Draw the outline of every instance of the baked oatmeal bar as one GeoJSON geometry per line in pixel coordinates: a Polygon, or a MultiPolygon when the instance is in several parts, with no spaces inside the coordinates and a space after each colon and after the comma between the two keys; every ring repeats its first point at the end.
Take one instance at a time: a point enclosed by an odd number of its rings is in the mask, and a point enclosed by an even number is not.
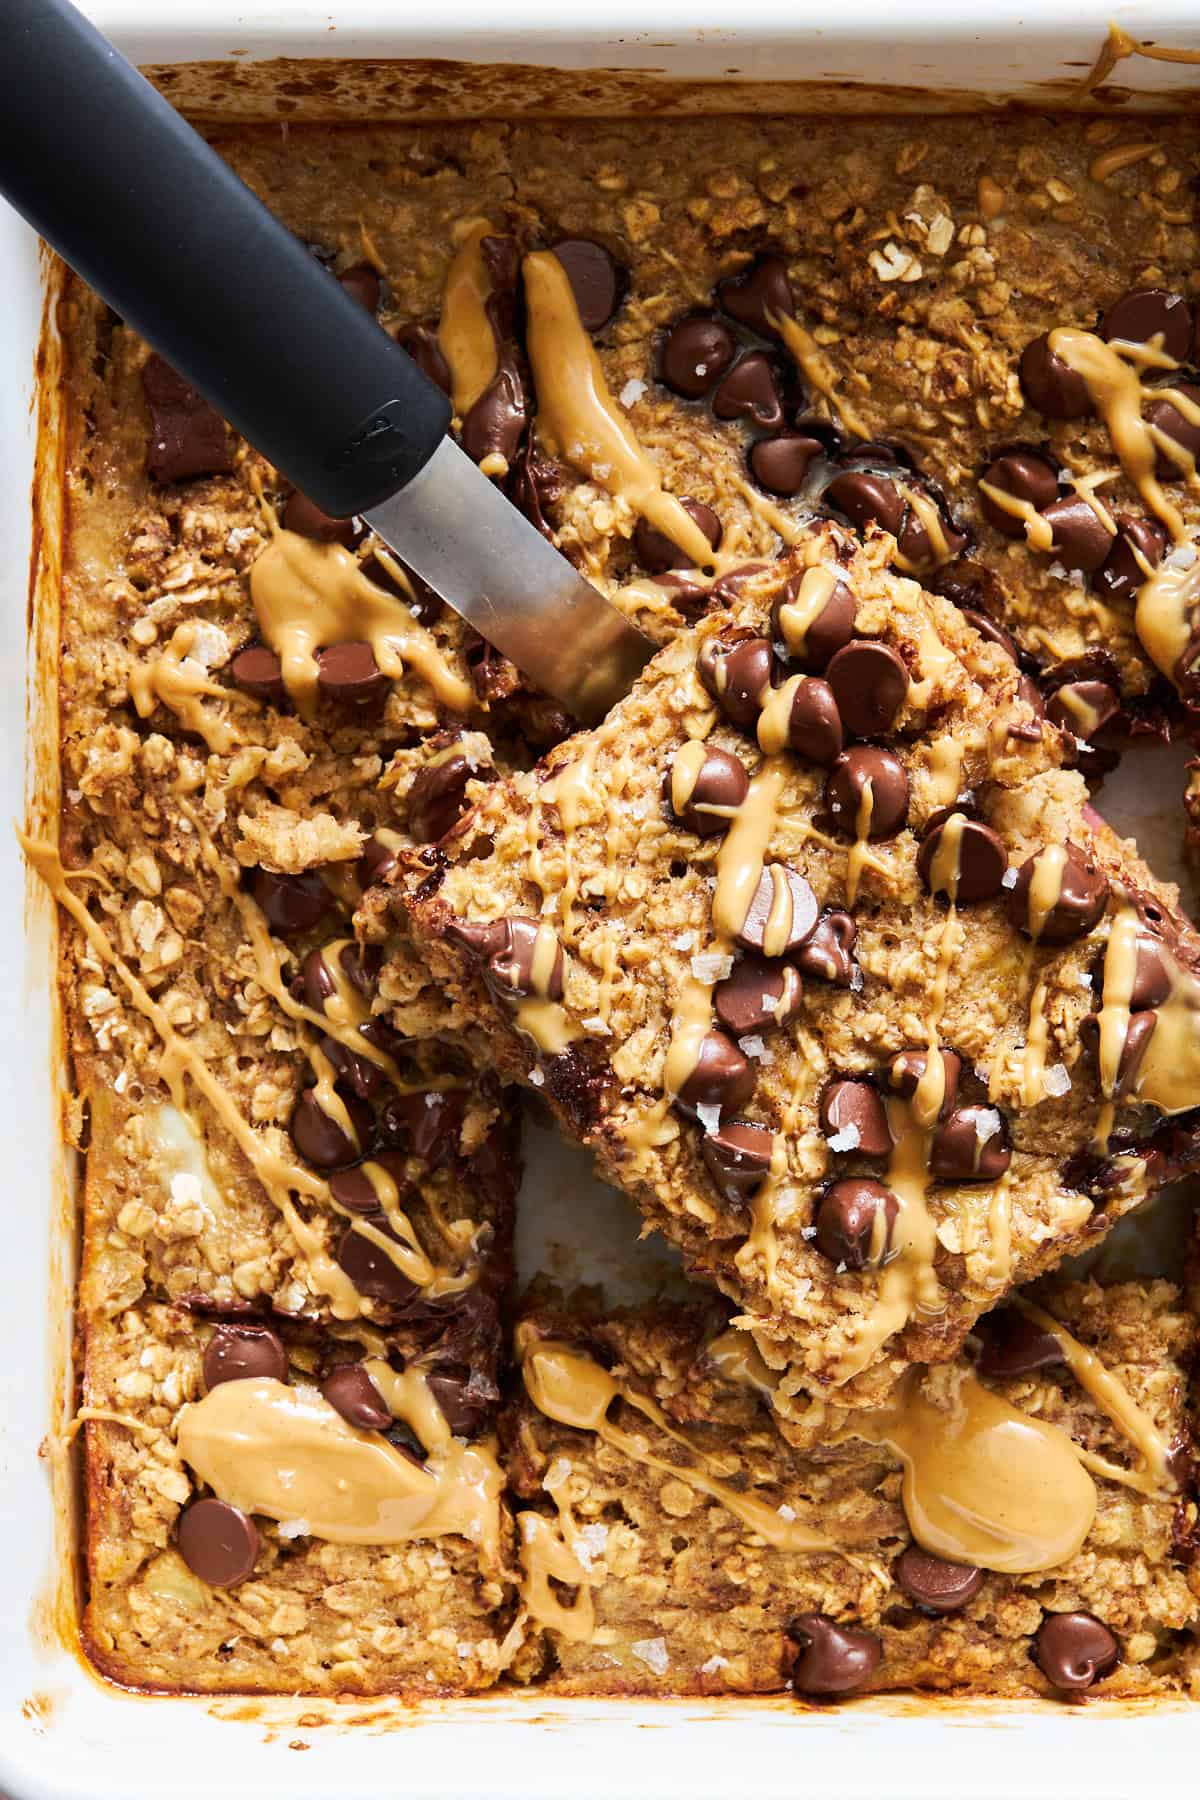
{"type": "Polygon", "coordinates": [[[523,1645],[515,1668],[560,1694],[764,1694],[787,1688],[810,1703],[897,1689],[1054,1699],[1196,1694],[1199,1604],[1187,1373],[1195,1344],[1195,1320],[1170,1282],[1109,1287],[1050,1278],[987,1319],[968,1356],[938,1368],[911,1370],[893,1403],[803,1453],[785,1442],[769,1402],[772,1375],[716,1303],[612,1312],[587,1295],[532,1294],[516,1333],[523,1387],[504,1420],[522,1566],[523,1645]]]}
{"type": "Polygon", "coordinates": [[[875,536],[861,550],[830,525],[743,587],[738,606],[675,638],[601,728],[572,738],[529,773],[492,786],[442,845],[400,859],[400,903],[434,970],[465,1009],[490,1022],[498,1067],[538,1086],[566,1129],[595,1148],[601,1169],[683,1248],[690,1267],[738,1301],[768,1363],[787,1372],[779,1397],[803,1412],[805,1392],[851,1405],[878,1400],[907,1365],[952,1358],[976,1316],[1017,1286],[1096,1238],[1170,1169],[1196,1162],[1200,1080],[1200,941],[1168,892],[1090,810],[1063,734],[1028,705],[1016,667],[951,605],[887,571],[892,542],[875,536]]]}

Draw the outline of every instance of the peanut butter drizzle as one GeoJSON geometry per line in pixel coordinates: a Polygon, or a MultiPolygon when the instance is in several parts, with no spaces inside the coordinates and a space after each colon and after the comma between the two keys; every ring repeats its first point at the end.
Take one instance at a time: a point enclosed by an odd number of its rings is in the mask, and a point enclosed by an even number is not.
{"type": "Polygon", "coordinates": [[[870,438],[871,432],[838,390],[836,377],[827,359],[810,332],[794,316],[777,314],[767,309],[767,321],[778,332],[809,388],[821,394],[828,404],[833,415],[854,435],[865,440],[870,438]]]}
{"type": "Polygon", "coordinates": [[[1141,416],[1141,404],[1146,395],[1138,368],[1126,357],[1136,357],[1144,363],[1176,366],[1150,346],[1106,342],[1093,333],[1067,327],[1056,327],[1049,335],[1049,349],[1084,379],[1127,478],[1135,485],[1147,506],[1164,524],[1177,543],[1185,536],[1183,520],[1155,475],[1155,447],[1150,429],[1141,416]]]}
{"type": "Polygon", "coordinates": [[[549,450],[629,505],[688,555],[698,568],[712,562],[710,543],[678,500],[664,490],[659,468],[645,452],[609,392],[597,353],[582,326],[566,270],[551,252],[536,252],[523,259],[523,279],[528,312],[527,344],[538,400],[538,429],[549,450]]]}
{"type": "Polygon", "coordinates": [[[935,740],[930,749],[930,808],[936,810],[954,804],[959,795],[965,751],[965,746],[948,734],[935,740]]]}
{"type": "Polygon", "coordinates": [[[751,1495],[740,1493],[724,1481],[707,1473],[691,1440],[675,1428],[652,1400],[620,1381],[585,1354],[567,1343],[522,1340],[518,1331],[518,1349],[525,1386],[532,1402],[545,1416],[562,1425],[591,1432],[631,1460],[679,1480],[716,1500],[771,1547],[802,1554],[821,1553],[845,1554],[832,1541],[795,1520],[784,1519],[777,1510],[751,1495]],[[618,1398],[639,1412],[697,1460],[683,1465],[652,1454],[642,1434],[628,1433],[608,1419],[608,1412],[618,1398]]]}
{"type": "Polygon", "coordinates": [[[445,284],[437,342],[450,370],[454,410],[459,420],[464,419],[495,377],[499,365],[496,338],[485,307],[492,287],[481,249],[483,238],[496,235],[493,225],[484,218],[471,223],[451,263],[445,284]]]}
{"type": "Polygon", "coordinates": [[[363,1365],[393,1416],[409,1426],[427,1452],[445,1450],[453,1443],[453,1436],[443,1412],[429,1386],[425,1373],[419,1367],[409,1367],[399,1373],[382,1357],[370,1357],[363,1365]]]}
{"type": "Polygon", "coordinates": [[[128,689],[139,718],[149,718],[159,703],[174,714],[185,728],[202,737],[211,751],[223,755],[241,741],[229,723],[203,704],[203,695],[234,704],[244,703],[247,697],[210,679],[203,665],[189,655],[196,637],[196,624],[192,622],[177,626],[168,645],[152,661],[135,663],[128,676],[128,689]]]}
{"type": "Polygon", "coordinates": [[[995,505],[1008,514],[1023,521],[1027,543],[1035,550],[1049,554],[1054,548],[1052,524],[1029,501],[984,480],[980,480],[978,485],[981,493],[995,505]]]}
{"type": "Polygon", "coordinates": [[[825,609],[837,586],[838,575],[825,565],[818,564],[807,569],[801,580],[794,599],[781,605],[778,614],[779,629],[789,654],[795,658],[803,655],[809,630],[825,609]]]}
{"type": "MultiPolygon", "coordinates": [[[[1170,990],[1165,1001],[1155,1009],[1156,1026],[1144,1050],[1133,1086],[1133,1097],[1171,1116],[1200,1104],[1200,981],[1180,966],[1163,945],[1159,952],[1169,972],[1170,990]]],[[[1137,967],[1138,913],[1128,904],[1119,908],[1112,923],[1105,955],[1101,1008],[1098,1015],[1100,1089],[1109,1106],[1103,1118],[1111,1130],[1111,1109],[1130,1018],[1130,1007],[1137,967]]]]}
{"type": "Polygon", "coordinates": [[[1053,1316],[1029,1300],[1017,1296],[1014,1304],[1043,1331],[1053,1335],[1074,1378],[1134,1449],[1141,1466],[1128,1470],[1076,1445],[1076,1454],[1085,1469],[1152,1497],[1166,1497],[1176,1486],[1170,1471],[1170,1444],[1123,1384],[1094,1352],[1078,1342],[1053,1316]]]}
{"type": "MultiPolygon", "coordinates": [[[[906,497],[913,512],[926,533],[931,549],[935,565],[939,566],[950,560],[952,554],[946,536],[941,513],[932,499],[919,488],[913,486],[906,489],[906,497]]],[[[915,573],[919,566],[897,552],[895,559],[897,566],[909,574],[915,573]]]]}
{"type": "Polygon", "coordinates": [[[530,973],[531,994],[521,999],[515,1009],[514,1019],[517,1029],[530,1036],[545,1055],[558,1055],[581,1036],[580,1028],[572,1021],[561,1003],[548,998],[548,989],[559,947],[557,934],[550,923],[543,921],[538,927],[530,973]]]}
{"type": "Polygon", "coordinates": [[[1097,155],[1088,166],[1089,178],[1102,185],[1113,175],[1144,160],[1153,154],[1157,146],[1152,142],[1141,142],[1114,147],[1097,155]]]}
{"type": "Polygon", "coordinates": [[[396,598],[374,584],[363,573],[353,555],[337,543],[321,543],[282,528],[268,512],[271,540],[250,568],[251,595],[263,638],[279,656],[283,681],[302,718],[312,719],[318,701],[316,650],[341,642],[369,642],[381,673],[398,680],[410,665],[444,706],[463,714],[475,705],[471,684],[452,670],[431,634],[396,598]]]}
{"type": "Polygon", "coordinates": [[[852,906],[856,899],[863,871],[869,867],[882,868],[869,849],[869,840],[874,808],[873,779],[867,778],[864,782],[855,819],[855,838],[848,850],[845,879],[847,904],[852,906]]]}
{"type": "Polygon", "coordinates": [[[788,514],[775,502],[734,473],[730,473],[728,479],[733,488],[743,497],[752,514],[759,518],[778,534],[783,542],[790,547],[797,547],[805,541],[806,529],[798,520],[788,514]]]}
{"type": "Polygon", "coordinates": [[[521,1592],[523,1612],[545,1628],[554,1631],[571,1643],[592,1643],[596,1637],[595,1607],[592,1588],[604,1578],[583,1565],[567,1543],[561,1518],[558,1527],[538,1512],[524,1511],[518,1515],[519,1554],[522,1570],[521,1592]],[[552,1581],[577,1589],[575,1599],[570,1606],[555,1590],[552,1581]]]}
{"type": "Polygon", "coordinates": [[[307,1047],[308,1058],[316,1078],[313,1094],[321,1111],[345,1134],[357,1153],[361,1154],[362,1145],[347,1106],[335,1087],[336,1073],[327,1055],[316,1043],[307,1047]]]}
{"type": "Polygon", "coordinates": [[[1079,1551],[1095,1518],[1097,1492],[1070,1437],[1056,1427],[1018,1411],[963,1368],[949,1410],[934,1404],[923,1392],[924,1371],[917,1368],[903,1376],[895,1406],[855,1416],[847,1434],[889,1447],[903,1463],[902,1504],[914,1537],[925,1550],[946,1559],[1009,1574],[1031,1573],[1060,1566],[1079,1551]]]}
{"type": "Polygon", "coordinates": [[[786,780],[786,763],[782,757],[767,757],[751,779],[748,792],[738,808],[717,856],[717,884],[712,903],[713,922],[721,935],[732,942],[742,927],[762,874],[765,857],[775,829],[778,803],[786,780]]]}
{"type": "Polygon", "coordinates": [[[314,1388],[257,1378],[223,1382],[181,1412],[178,1428],[179,1451],[191,1468],[221,1499],[247,1513],[304,1523],[308,1535],[333,1543],[387,1544],[456,1535],[473,1542],[491,1567],[500,1562],[500,1501],[505,1479],[490,1448],[452,1440],[433,1449],[422,1467],[393,1447],[381,1434],[354,1428],[314,1388]]]}
{"type": "Polygon", "coordinates": [[[723,1380],[750,1387],[766,1395],[773,1393],[779,1385],[779,1375],[768,1368],[750,1334],[731,1327],[707,1344],[705,1355],[723,1380]]]}

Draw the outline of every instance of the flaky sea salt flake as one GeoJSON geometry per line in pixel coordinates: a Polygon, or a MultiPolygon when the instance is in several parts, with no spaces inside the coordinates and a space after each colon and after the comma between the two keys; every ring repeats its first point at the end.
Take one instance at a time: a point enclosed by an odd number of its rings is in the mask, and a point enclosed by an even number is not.
{"type": "Polygon", "coordinates": [[[643,1662],[656,1673],[660,1675],[665,1673],[669,1665],[669,1656],[664,1638],[658,1637],[653,1639],[636,1641],[630,1647],[632,1655],[643,1662]]]}

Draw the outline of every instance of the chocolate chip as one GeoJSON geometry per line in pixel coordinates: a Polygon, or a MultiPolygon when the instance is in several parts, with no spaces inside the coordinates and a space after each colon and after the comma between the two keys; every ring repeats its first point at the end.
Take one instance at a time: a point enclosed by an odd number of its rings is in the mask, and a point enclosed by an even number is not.
{"type": "Polygon", "coordinates": [[[153,353],[142,370],[143,387],[152,422],[147,448],[147,474],[162,485],[231,471],[233,464],[229,436],[224,419],[164,359],[153,353]]]}
{"type": "Polygon", "coordinates": [[[736,939],[743,948],[770,956],[783,956],[799,948],[811,934],[817,922],[818,908],[813,890],[804,876],[786,864],[777,862],[764,867],[736,939]]]}
{"type": "Polygon", "coordinates": [[[288,1364],[283,1344],[276,1333],[264,1326],[233,1324],[219,1324],[203,1350],[202,1364],[205,1387],[210,1390],[226,1381],[257,1378],[271,1378],[281,1382],[287,1382],[288,1364]]]}
{"type": "MultiPolygon", "coordinates": [[[[381,1212],[380,1195],[369,1174],[365,1162],[337,1171],[330,1176],[330,1192],[337,1205],[358,1216],[371,1216],[381,1212]]],[[[394,1150],[384,1150],[373,1156],[370,1160],[396,1183],[398,1191],[402,1196],[411,1186],[404,1157],[394,1150]]]]}
{"type": "Polygon", "coordinates": [[[817,677],[808,677],[799,680],[793,692],[788,714],[786,742],[789,748],[800,755],[823,766],[829,765],[843,748],[844,736],[841,718],[833,691],[827,682],[817,677]]]}
{"type": "Polygon", "coordinates": [[[782,398],[770,357],[762,351],[752,351],[740,358],[723,377],[713,397],[713,410],[718,418],[724,420],[745,419],[766,431],[777,431],[785,424],[782,398]]]}
{"type": "Polygon", "coordinates": [[[1148,932],[1138,931],[1135,975],[1129,1002],[1130,1010],[1136,1012],[1155,1007],[1163,1003],[1170,994],[1172,982],[1164,945],[1148,932]]]}
{"type": "Polygon", "coordinates": [[[381,285],[378,273],[370,265],[358,264],[340,273],[337,277],[340,286],[368,312],[374,316],[378,309],[381,285]]]}
{"type": "Polygon", "coordinates": [[[271,930],[287,936],[311,929],[325,917],[332,904],[330,893],[318,871],[310,870],[300,874],[281,874],[260,868],[255,871],[251,889],[253,899],[262,911],[271,930]]]}
{"type": "Polygon", "coordinates": [[[393,1145],[406,1145],[411,1153],[435,1169],[451,1161],[459,1151],[464,1111],[463,1093],[455,1090],[432,1090],[393,1094],[381,1110],[378,1127],[384,1141],[393,1145]]]}
{"type": "Polygon", "coordinates": [[[840,910],[832,910],[822,916],[809,939],[794,955],[794,964],[798,971],[846,988],[852,984],[857,966],[853,955],[858,930],[850,914],[840,910]]]}
{"type": "Polygon", "coordinates": [[[724,715],[734,724],[743,728],[755,726],[765,697],[770,688],[776,665],[772,645],[766,638],[751,636],[724,639],[715,636],[706,640],[697,658],[697,671],[702,684],[717,702],[724,715]]]}
{"type": "Polygon", "coordinates": [[[1000,648],[1013,664],[1018,663],[1018,650],[1015,641],[1007,631],[986,615],[973,608],[962,608],[962,616],[981,637],[1000,648]]]}
{"type": "Polygon", "coordinates": [[[559,466],[536,449],[531,442],[527,442],[514,459],[509,488],[509,498],[548,541],[554,542],[554,532],[547,518],[548,509],[558,504],[565,492],[565,483],[559,466]]]}
{"type": "Polygon", "coordinates": [[[1047,418],[1062,420],[1080,419],[1092,412],[1092,400],[1086,381],[1065,360],[1051,351],[1047,333],[1029,342],[1022,354],[1019,365],[1020,384],[1029,403],[1047,418]]]}
{"type": "Polygon", "coordinates": [[[917,865],[919,873],[928,890],[960,903],[969,904],[993,898],[1000,892],[1009,861],[1003,842],[995,831],[980,821],[954,812],[927,831],[918,850],[917,865]]]}
{"type": "Polygon", "coordinates": [[[998,1180],[1008,1168],[1012,1155],[1004,1117],[994,1108],[977,1104],[957,1108],[933,1135],[930,1151],[929,1166],[934,1178],[961,1182],[998,1180]]]}
{"type": "Polygon", "coordinates": [[[360,1364],[343,1364],[334,1369],[321,1384],[320,1390],[323,1396],[347,1422],[361,1430],[383,1431],[392,1423],[392,1413],[366,1368],[360,1364]]]}
{"type": "Polygon", "coordinates": [[[620,306],[626,284],[624,273],[604,246],[590,239],[564,239],[553,245],[552,252],[566,273],[584,329],[590,333],[600,332],[620,306]]]}
{"type": "MultiPolygon", "coordinates": [[[[651,574],[694,567],[694,559],[671,540],[666,533],[656,528],[646,518],[640,518],[634,533],[634,550],[640,562],[651,574]]],[[[681,500],[682,508],[699,528],[714,551],[719,546],[723,532],[721,521],[709,506],[690,498],[681,500]]]]}
{"type": "Polygon", "coordinates": [[[769,1171],[775,1135],[766,1126],[742,1121],[732,1121],[722,1125],[717,1132],[705,1134],[701,1144],[701,1153],[715,1185],[724,1199],[733,1206],[739,1206],[756,1191],[769,1171]]]}
{"type": "MultiPolygon", "coordinates": [[[[892,1090],[906,1100],[913,1098],[925,1073],[929,1054],[927,1050],[914,1048],[901,1051],[892,1060],[888,1070],[888,1082],[892,1090]]],[[[943,1096],[938,1116],[944,1121],[953,1109],[957,1096],[962,1069],[962,1059],[953,1051],[940,1048],[939,1052],[943,1065],[943,1096]]]]}
{"type": "MultiPolygon", "coordinates": [[[[1058,486],[1057,471],[1046,459],[1031,451],[1017,450],[1004,453],[994,460],[986,470],[982,479],[984,483],[1027,503],[1038,512],[1055,500],[1058,486]]],[[[990,524],[1007,538],[1019,539],[1025,536],[1024,519],[983,493],[980,500],[981,511],[990,524]]]]}
{"type": "Polygon", "coordinates": [[[283,705],[287,697],[279,656],[265,645],[255,644],[241,649],[234,657],[229,666],[230,675],[236,686],[255,697],[278,707],[283,705]]]}
{"type": "MultiPolygon", "coordinates": [[[[1141,1066],[1157,1025],[1157,1013],[1152,1010],[1143,1010],[1132,1014],[1126,1025],[1112,1090],[1105,1096],[1119,1102],[1135,1097],[1141,1066]]],[[[1096,1015],[1091,1015],[1082,1022],[1081,1036],[1091,1049],[1097,1049],[1099,1040],[1099,1024],[1096,1015]]]]}
{"type": "Polygon", "coordinates": [[[1052,530],[1054,553],[1067,568],[1092,574],[1101,566],[1113,545],[1113,538],[1091,504],[1082,495],[1070,494],[1056,500],[1045,508],[1044,515],[1052,530]]]}
{"type": "MultiPolygon", "coordinates": [[[[531,996],[535,992],[534,977],[540,927],[538,921],[521,916],[482,925],[455,922],[448,927],[447,935],[485,960],[485,980],[502,998],[513,999],[531,996]]],[[[553,960],[545,979],[536,989],[540,997],[555,1001],[561,1000],[564,989],[564,961],[561,945],[556,945],[553,960]]]]}
{"type": "Polygon", "coordinates": [[[978,1374],[989,1378],[1002,1380],[1021,1377],[1064,1364],[1063,1348],[1053,1333],[1043,1328],[1016,1306],[1003,1306],[977,1322],[976,1330],[983,1343],[977,1366],[978,1374]]]}
{"type": "Polygon", "coordinates": [[[882,1660],[882,1647],[878,1637],[858,1627],[842,1625],[824,1613],[810,1612],[798,1616],[788,1627],[788,1635],[800,1648],[790,1671],[795,1690],[801,1694],[836,1697],[855,1692],[870,1678],[882,1660]]]}
{"type": "Polygon", "coordinates": [[[1033,720],[1010,723],[1007,728],[1009,736],[1035,742],[1039,741],[1042,735],[1041,722],[1046,716],[1041,691],[1031,677],[1022,674],[1018,681],[1016,693],[1018,698],[1030,709],[1034,716],[1033,720]]]}
{"type": "Polygon", "coordinates": [[[773,630],[786,645],[790,659],[807,672],[819,673],[825,670],[832,657],[851,642],[854,636],[856,601],[853,592],[844,581],[837,581],[829,598],[816,617],[805,628],[802,643],[798,642],[795,630],[789,635],[787,616],[784,609],[795,604],[806,571],[801,571],[792,577],[777,597],[773,609],[773,630]]]}
{"type": "Polygon", "coordinates": [[[892,1190],[876,1180],[863,1177],[852,1177],[833,1182],[820,1199],[815,1222],[817,1247],[835,1266],[857,1271],[882,1263],[888,1248],[900,1204],[892,1190]],[[885,1223],[883,1240],[878,1258],[872,1260],[871,1249],[876,1219],[881,1209],[885,1223]]]}
{"type": "Polygon", "coordinates": [[[758,259],[743,273],[721,279],[716,288],[718,302],[723,311],[743,325],[763,336],[774,336],[777,330],[767,315],[794,316],[794,300],[785,262],[781,257],[769,254],[758,259]]]}
{"type": "Polygon", "coordinates": [[[467,784],[479,775],[481,765],[460,749],[447,749],[418,771],[409,789],[407,800],[407,820],[410,833],[418,843],[433,843],[444,837],[458,821],[465,806],[467,784]]]}
{"type": "Polygon", "coordinates": [[[1048,1614],[1037,1632],[1034,1648],[1035,1660],[1052,1686],[1064,1692],[1075,1692],[1087,1689],[1115,1669],[1120,1658],[1119,1641],[1102,1622],[1088,1612],[1048,1614]]]}
{"type": "Polygon", "coordinates": [[[365,889],[384,881],[398,865],[398,853],[376,836],[371,836],[364,846],[357,865],[357,876],[360,886],[365,889]]]}
{"type": "MultiPolygon", "coordinates": [[[[403,1307],[418,1291],[416,1286],[400,1269],[386,1251],[350,1224],[343,1234],[336,1251],[336,1261],[360,1294],[393,1307],[403,1307]]],[[[383,1235],[390,1237],[394,1235],[381,1217],[372,1221],[383,1235]]]]}
{"type": "Polygon", "coordinates": [[[739,960],[728,977],[714,989],[714,1010],[719,1021],[738,1038],[790,1021],[800,1009],[802,984],[795,968],[789,963],[747,955],[739,960]]]}
{"type": "Polygon", "coordinates": [[[898,537],[904,523],[906,504],[901,491],[889,477],[863,470],[851,470],[837,476],[825,489],[824,499],[842,512],[860,532],[874,521],[881,529],[898,537]]]}
{"type": "Polygon", "coordinates": [[[339,543],[346,547],[351,547],[362,534],[362,529],[353,518],[337,519],[326,513],[299,490],[293,490],[284,508],[282,523],[285,529],[314,540],[339,543]]]}
{"type": "Polygon", "coordinates": [[[849,1147],[852,1153],[871,1158],[885,1158],[891,1155],[893,1140],[884,1103],[874,1084],[866,1078],[834,1078],[827,1084],[821,1096],[818,1115],[821,1130],[828,1137],[838,1136],[850,1129],[855,1135],[855,1143],[849,1147]]]}
{"type": "Polygon", "coordinates": [[[936,540],[914,507],[910,506],[898,539],[898,549],[912,567],[919,570],[929,570],[938,563],[957,556],[966,547],[967,535],[959,530],[948,517],[944,508],[934,496],[926,495],[937,512],[942,543],[936,540]]]}
{"type": "Polygon", "coordinates": [[[909,684],[908,670],[901,656],[889,645],[867,639],[856,639],[841,648],[827,666],[826,677],[834,693],[843,725],[848,733],[860,737],[879,737],[891,729],[907,697],[909,684]]]}
{"type": "Polygon", "coordinates": [[[483,1430],[489,1419],[491,1404],[486,1391],[486,1384],[464,1368],[461,1372],[435,1371],[426,1375],[426,1384],[442,1412],[452,1435],[462,1438],[473,1438],[483,1430]]]}
{"type": "Polygon", "coordinates": [[[307,1162],[325,1171],[345,1168],[358,1161],[370,1144],[372,1125],[371,1115],[363,1103],[352,1096],[343,1099],[358,1142],[348,1136],[337,1120],[326,1114],[319,1103],[314,1088],[301,1091],[292,1114],[289,1131],[296,1150],[307,1162]]]}
{"type": "Polygon", "coordinates": [[[323,697],[336,703],[361,704],[378,701],[388,690],[390,679],[379,670],[371,644],[351,642],[330,646],[317,652],[318,687],[323,697]]]}
{"type": "Polygon", "coordinates": [[[190,1571],[209,1586],[224,1588],[233,1587],[253,1574],[260,1543],[258,1531],[252,1520],[237,1507],[215,1498],[203,1498],[194,1501],[181,1512],[177,1528],[177,1544],[180,1555],[190,1571]]]}
{"type": "Polygon", "coordinates": [[[904,766],[891,751],[870,745],[860,745],[845,751],[835,760],[824,790],[825,805],[838,832],[847,838],[857,838],[861,822],[865,829],[863,835],[870,841],[879,841],[895,836],[904,826],[907,814],[909,788],[904,766]]]}
{"type": "Polygon", "coordinates": [[[978,1567],[950,1562],[932,1554],[912,1543],[897,1560],[893,1572],[897,1585],[925,1613],[939,1617],[958,1611],[976,1596],[982,1585],[982,1572],[978,1567]]]}
{"type": "Polygon", "coordinates": [[[1050,695],[1046,703],[1046,714],[1052,722],[1084,741],[1090,741],[1120,712],[1120,699],[1114,688],[1107,682],[1091,679],[1063,684],[1050,695]]]}
{"type": "Polygon", "coordinates": [[[1110,547],[1093,583],[1094,589],[1112,603],[1132,602],[1147,578],[1138,556],[1152,568],[1157,567],[1166,549],[1167,541],[1166,533],[1155,521],[1126,514],[1119,514],[1116,519],[1118,534],[1117,540],[1107,539],[1110,547]]]}
{"type": "Polygon", "coordinates": [[[1147,287],[1128,291],[1109,307],[1101,322],[1100,333],[1106,339],[1149,345],[1157,338],[1159,348],[1176,362],[1184,362],[1189,358],[1192,336],[1192,310],[1184,296],[1161,288],[1147,287]]]}
{"type": "Polygon", "coordinates": [[[1042,901],[1033,891],[1034,875],[1048,851],[1044,849],[1029,857],[1020,868],[1009,898],[1009,915],[1014,926],[1027,935],[1048,943],[1065,943],[1087,934],[1104,914],[1110,886],[1098,864],[1074,846],[1068,844],[1056,895],[1051,896],[1052,903],[1040,919],[1033,908],[1042,901]]]}
{"type": "Polygon", "coordinates": [[[800,433],[789,433],[778,436],[760,439],[751,446],[748,459],[752,475],[758,484],[768,492],[783,497],[793,497],[801,491],[809,470],[815,459],[824,454],[824,445],[817,439],[800,433]]]}
{"type": "Polygon", "coordinates": [[[507,465],[513,462],[528,420],[528,403],[521,377],[510,350],[501,350],[498,369],[487,387],[470,409],[462,423],[460,438],[462,449],[478,464],[491,457],[501,457],[507,465]]]}
{"type": "Polygon", "coordinates": [[[727,1113],[739,1112],[751,1099],[756,1083],[756,1072],[753,1064],[723,1031],[711,1029],[701,1041],[695,1066],[674,1095],[676,1104],[687,1113],[694,1114],[700,1106],[716,1107],[727,1113]]]}
{"type": "MultiPolygon", "coordinates": [[[[1188,475],[1188,458],[1194,465],[1200,457],[1200,425],[1185,417],[1181,410],[1167,398],[1156,398],[1145,409],[1146,422],[1186,453],[1178,459],[1160,444],[1156,457],[1156,473],[1161,481],[1183,480],[1188,475]]],[[[1178,392],[1195,406],[1200,408],[1200,386],[1179,383],[1178,392]]]]}
{"type": "Polygon", "coordinates": [[[689,747],[675,756],[667,784],[668,798],[674,815],[683,826],[701,837],[715,836],[727,831],[732,821],[732,813],[743,803],[749,788],[749,778],[742,762],[735,756],[714,746],[703,746],[703,760],[694,768],[689,747]]]}
{"type": "Polygon", "coordinates": [[[436,328],[428,323],[416,323],[404,327],[395,334],[395,341],[412,359],[424,375],[449,395],[452,387],[451,372],[439,345],[436,328]]]}
{"type": "Polygon", "coordinates": [[[660,365],[660,378],[673,392],[686,399],[698,399],[723,375],[733,361],[736,349],[734,337],[726,324],[712,315],[696,314],[680,320],[669,332],[663,344],[660,365]]]}

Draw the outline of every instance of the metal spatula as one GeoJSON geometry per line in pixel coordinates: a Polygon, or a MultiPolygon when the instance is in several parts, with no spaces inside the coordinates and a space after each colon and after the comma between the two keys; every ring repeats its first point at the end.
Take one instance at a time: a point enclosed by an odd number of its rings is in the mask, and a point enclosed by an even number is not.
{"type": "Polygon", "coordinates": [[[592,723],[629,688],[654,646],[573,569],[446,435],[452,408],[442,392],[290,234],[157,92],[66,0],[0,0],[0,191],[88,283],[301,491],[336,519],[360,514],[447,603],[579,719],[592,723]]]}

